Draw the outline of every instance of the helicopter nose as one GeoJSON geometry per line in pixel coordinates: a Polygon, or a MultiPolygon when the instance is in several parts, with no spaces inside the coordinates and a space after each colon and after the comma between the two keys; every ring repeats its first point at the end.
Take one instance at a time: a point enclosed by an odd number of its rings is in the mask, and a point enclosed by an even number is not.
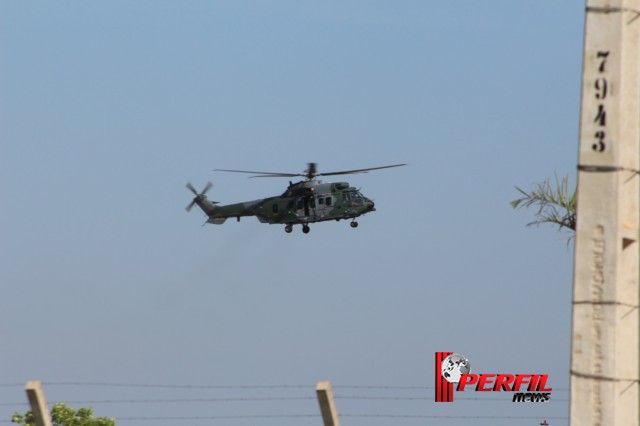
{"type": "Polygon", "coordinates": [[[367,200],[367,206],[370,211],[375,211],[375,203],[373,201],[369,200],[367,200]]]}

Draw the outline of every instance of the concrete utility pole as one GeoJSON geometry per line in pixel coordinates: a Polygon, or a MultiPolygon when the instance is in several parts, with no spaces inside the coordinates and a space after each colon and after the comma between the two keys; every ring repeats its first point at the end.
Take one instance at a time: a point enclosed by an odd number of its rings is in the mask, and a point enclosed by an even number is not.
{"type": "Polygon", "coordinates": [[[578,176],[578,200],[573,301],[570,425],[639,425],[639,391],[638,265],[639,259],[638,225],[640,150],[640,88],[639,79],[640,43],[640,0],[587,0],[578,176]]]}
{"type": "Polygon", "coordinates": [[[324,426],[340,426],[340,423],[336,406],[334,400],[332,389],[329,381],[322,381],[317,384],[316,390],[321,412],[324,426]]]}
{"type": "Polygon", "coordinates": [[[51,416],[47,406],[45,395],[40,381],[29,381],[26,386],[26,392],[34,418],[36,426],[52,426],[51,416]]]}

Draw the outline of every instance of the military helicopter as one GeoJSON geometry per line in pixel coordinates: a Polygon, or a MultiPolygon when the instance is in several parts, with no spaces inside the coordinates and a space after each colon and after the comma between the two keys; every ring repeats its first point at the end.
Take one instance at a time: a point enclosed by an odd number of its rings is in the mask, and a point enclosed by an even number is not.
{"type": "Polygon", "coordinates": [[[304,173],[283,173],[220,169],[215,171],[253,174],[253,178],[272,177],[302,177],[306,179],[295,183],[289,182],[289,186],[282,195],[251,201],[221,206],[218,202],[211,201],[205,196],[213,185],[209,181],[201,192],[197,192],[190,182],[185,186],[196,196],[186,208],[188,213],[196,204],[209,217],[205,223],[220,225],[233,216],[238,221],[245,216],[256,216],[260,222],[271,224],[284,224],[286,233],[291,233],[295,224],[301,224],[303,233],[310,233],[309,223],[333,220],[352,219],[350,226],[354,229],[359,225],[355,218],[375,210],[373,201],[363,196],[360,191],[346,182],[325,183],[315,178],[325,176],[365,173],[370,171],[407,165],[399,164],[353,170],[325,173],[318,173],[316,163],[309,163],[304,173]]]}

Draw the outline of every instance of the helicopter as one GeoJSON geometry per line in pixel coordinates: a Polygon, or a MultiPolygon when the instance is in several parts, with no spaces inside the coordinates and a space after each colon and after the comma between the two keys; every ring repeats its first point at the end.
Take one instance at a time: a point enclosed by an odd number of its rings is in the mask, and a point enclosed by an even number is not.
{"type": "Polygon", "coordinates": [[[285,233],[291,233],[295,224],[301,224],[303,233],[308,234],[310,230],[309,223],[334,220],[338,221],[351,219],[350,227],[354,228],[358,227],[357,217],[376,210],[374,202],[366,197],[357,189],[346,182],[324,183],[316,178],[320,176],[327,176],[365,173],[374,170],[405,166],[407,164],[398,164],[361,169],[324,173],[318,173],[316,163],[309,163],[304,173],[287,173],[263,172],[223,169],[214,169],[216,171],[253,174],[252,178],[275,177],[304,177],[305,179],[295,183],[291,182],[282,195],[251,201],[219,206],[219,202],[209,200],[206,195],[213,185],[210,181],[199,193],[190,182],[185,186],[196,196],[186,208],[187,213],[196,205],[209,217],[205,224],[221,225],[229,218],[236,218],[239,223],[241,217],[256,216],[261,223],[274,224],[284,224],[285,233]]]}

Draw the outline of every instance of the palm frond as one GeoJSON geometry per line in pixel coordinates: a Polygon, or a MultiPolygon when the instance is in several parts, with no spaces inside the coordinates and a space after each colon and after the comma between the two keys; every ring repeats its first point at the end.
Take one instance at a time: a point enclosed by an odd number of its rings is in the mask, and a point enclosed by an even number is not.
{"type": "Polygon", "coordinates": [[[534,207],[538,209],[534,215],[536,219],[526,225],[530,226],[548,223],[558,225],[559,229],[565,228],[575,231],[576,223],[576,190],[570,190],[568,175],[561,180],[559,180],[556,174],[554,184],[548,179],[542,182],[535,183],[532,190],[528,192],[519,187],[515,187],[521,196],[510,203],[513,209],[534,207]]]}

